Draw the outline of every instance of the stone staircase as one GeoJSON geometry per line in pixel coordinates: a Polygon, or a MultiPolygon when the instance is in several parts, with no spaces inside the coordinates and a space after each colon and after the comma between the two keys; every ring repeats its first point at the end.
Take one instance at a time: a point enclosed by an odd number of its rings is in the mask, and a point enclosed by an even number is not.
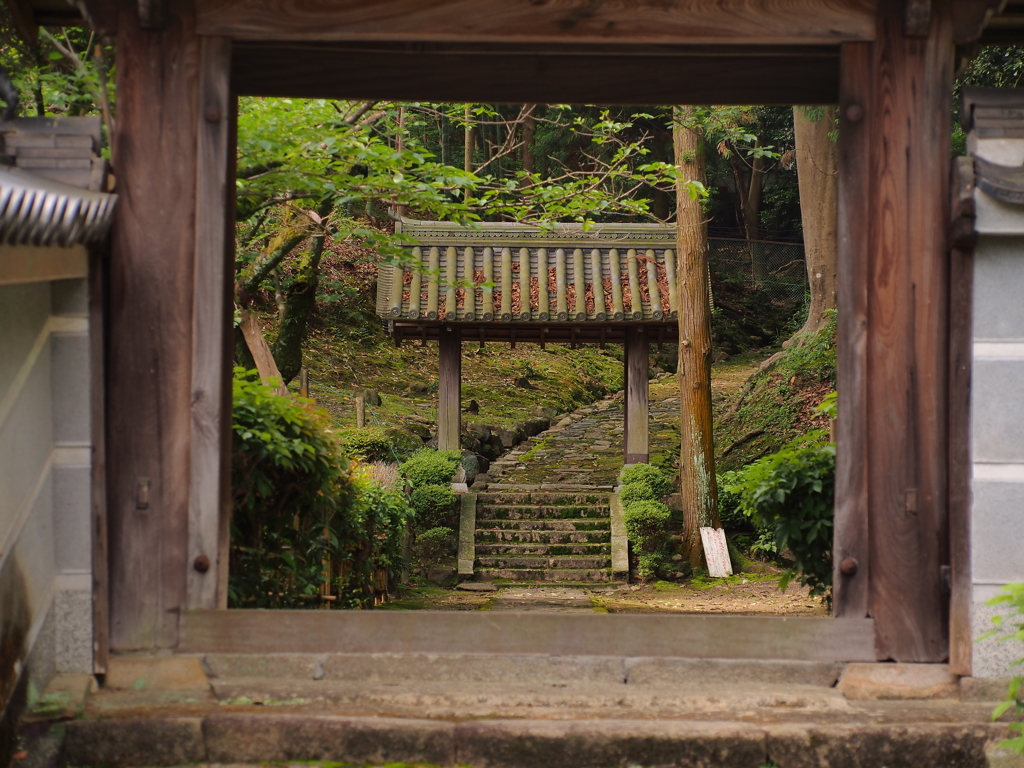
{"type": "Polygon", "coordinates": [[[552,491],[533,490],[525,491],[500,490],[478,493],[476,502],[474,577],[478,580],[516,583],[575,584],[584,585],[613,582],[612,561],[612,526],[609,493],[594,490],[552,491]]]}

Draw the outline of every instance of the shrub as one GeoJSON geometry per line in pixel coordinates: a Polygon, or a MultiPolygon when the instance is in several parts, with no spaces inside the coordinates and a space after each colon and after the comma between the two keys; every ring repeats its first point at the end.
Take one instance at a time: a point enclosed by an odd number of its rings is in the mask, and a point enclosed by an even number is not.
{"type": "Polygon", "coordinates": [[[417,536],[413,549],[413,557],[422,569],[435,565],[446,557],[453,555],[455,540],[454,529],[444,526],[439,526],[424,531],[417,536]]]}
{"type": "Polygon", "coordinates": [[[358,468],[347,459],[329,429],[327,415],[306,400],[280,395],[260,382],[256,372],[236,368],[233,385],[232,538],[228,591],[230,607],[273,608],[320,608],[320,593],[326,582],[338,607],[370,607],[397,577],[401,564],[402,544],[411,510],[405,495],[371,483],[368,468],[358,468]]]}
{"type": "Polygon", "coordinates": [[[747,528],[751,527],[751,521],[745,513],[742,506],[742,485],[746,474],[742,471],[729,471],[719,474],[717,478],[719,519],[723,528],[729,530],[747,528]]]}
{"type": "Polygon", "coordinates": [[[643,553],[637,556],[637,572],[643,579],[651,579],[656,577],[659,571],[665,563],[665,557],[661,552],[655,553],[643,553]]]}
{"type": "Polygon", "coordinates": [[[357,459],[369,463],[394,460],[394,456],[391,442],[381,429],[373,428],[345,428],[337,432],[339,445],[343,453],[350,458],[357,459]]]}
{"type": "Polygon", "coordinates": [[[809,588],[812,595],[822,596],[827,602],[831,603],[835,460],[835,446],[824,442],[823,432],[815,431],[789,444],[780,451],[748,466],[742,488],[742,506],[756,524],[772,532],[777,551],[789,549],[795,561],[780,581],[780,588],[784,590],[793,577],[809,588]]]}
{"type": "Polygon", "coordinates": [[[660,502],[649,500],[635,502],[626,506],[623,517],[628,540],[635,545],[639,553],[650,554],[660,551],[665,545],[671,521],[671,513],[668,507],[660,502]]]}
{"type": "MultiPolygon", "coordinates": [[[[1013,621],[1010,627],[1006,627],[1005,617],[996,615],[993,619],[996,629],[984,635],[982,639],[998,634],[1002,642],[1011,641],[1024,642],[1024,583],[1007,584],[1002,593],[989,601],[988,605],[1008,605],[1012,610],[1011,617],[1013,621]]],[[[995,720],[1012,708],[1017,715],[1024,713],[1024,676],[1017,676],[1011,679],[1005,701],[999,704],[992,713],[992,719],[995,720]]],[[[1015,751],[1019,754],[1024,754],[1024,722],[1017,722],[1009,725],[1009,729],[1021,734],[1014,738],[1004,740],[997,746],[1015,751]]],[[[1014,662],[1014,666],[1024,665],[1024,658],[1014,662]]]]}
{"type": "Polygon", "coordinates": [[[423,531],[442,526],[448,523],[452,513],[456,496],[449,485],[425,485],[413,490],[411,497],[412,506],[416,514],[416,528],[423,531]]]}
{"type": "Polygon", "coordinates": [[[670,493],[672,489],[670,478],[660,469],[654,465],[640,463],[624,467],[619,478],[620,485],[625,486],[641,483],[648,485],[656,494],[655,498],[660,498],[670,493]]]}
{"type": "Polygon", "coordinates": [[[430,449],[421,449],[400,466],[400,474],[415,488],[430,485],[440,485],[449,484],[461,460],[461,453],[457,451],[437,451],[430,449]]]}
{"type": "Polygon", "coordinates": [[[625,508],[632,504],[644,501],[658,501],[663,494],[659,494],[656,487],[645,481],[640,481],[622,487],[620,491],[620,497],[625,508]]]}

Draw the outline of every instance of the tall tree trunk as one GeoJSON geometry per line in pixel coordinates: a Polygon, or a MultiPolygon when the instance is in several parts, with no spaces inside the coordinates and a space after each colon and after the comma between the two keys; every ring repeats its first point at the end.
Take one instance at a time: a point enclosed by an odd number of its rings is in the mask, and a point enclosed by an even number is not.
{"type": "Polygon", "coordinates": [[[816,333],[826,324],[826,311],[836,309],[838,244],[837,226],[838,198],[838,146],[828,135],[835,125],[836,107],[827,107],[822,118],[816,121],[809,118],[805,109],[794,107],[794,118],[798,179],[806,264],[811,299],[807,321],[801,330],[794,336],[794,340],[816,333]]]}
{"type": "Polygon", "coordinates": [[[474,169],[474,147],[476,139],[476,130],[475,125],[471,122],[472,118],[470,105],[466,105],[464,114],[465,128],[464,153],[464,170],[471,173],[474,169]]]}
{"type": "Polygon", "coordinates": [[[272,353],[280,371],[283,383],[287,384],[297,375],[302,367],[302,348],[309,319],[315,309],[315,300],[319,279],[319,267],[325,244],[325,235],[314,236],[309,252],[301,255],[294,278],[284,292],[284,302],[279,324],[278,335],[272,347],[272,353]]]}
{"type": "Polygon", "coordinates": [[[524,117],[522,131],[521,163],[523,172],[534,173],[536,165],[534,151],[534,147],[536,132],[536,121],[535,114],[537,105],[528,105],[524,117]]]}
{"type": "MultiPolygon", "coordinates": [[[[760,214],[763,197],[764,165],[764,157],[757,157],[752,160],[748,189],[744,197],[743,210],[744,227],[750,253],[753,277],[759,281],[764,279],[768,274],[767,255],[760,241],[760,214]]],[[[759,139],[754,146],[760,146],[759,139]]]]}
{"type": "MultiPolygon", "coordinates": [[[[692,199],[684,185],[680,183],[677,193],[677,247],[679,292],[679,356],[678,371],[680,386],[681,428],[680,481],[684,516],[683,542],[685,555],[693,567],[704,567],[705,561],[699,527],[719,527],[713,433],[711,389],[711,337],[707,232],[700,201],[692,199]]],[[[696,128],[694,107],[676,107],[673,133],[675,160],[683,180],[706,182],[705,161],[702,137],[696,128]]]]}
{"type": "Polygon", "coordinates": [[[444,166],[452,166],[451,137],[451,120],[447,114],[442,114],[440,121],[440,137],[441,161],[444,166]]]}

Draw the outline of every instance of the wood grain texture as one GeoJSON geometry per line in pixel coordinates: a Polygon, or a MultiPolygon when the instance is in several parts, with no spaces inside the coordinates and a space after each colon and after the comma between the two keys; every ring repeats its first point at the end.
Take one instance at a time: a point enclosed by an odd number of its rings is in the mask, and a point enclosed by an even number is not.
{"type": "Polygon", "coordinates": [[[516,50],[515,46],[468,46],[464,45],[263,43],[244,42],[233,45],[233,83],[239,94],[288,97],[416,100],[480,102],[497,100],[512,103],[650,104],[654,103],[779,104],[834,104],[838,98],[839,60],[837,48],[812,46],[782,49],[707,49],[637,50],[599,49],[516,50]]]}
{"type": "Polygon", "coordinates": [[[404,40],[433,41],[460,40],[564,43],[571,42],[709,42],[762,43],[769,39],[782,43],[830,43],[873,39],[876,0],[546,0],[354,0],[204,0],[199,7],[200,34],[221,35],[237,39],[404,40]]]}
{"type": "Polygon", "coordinates": [[[180,653],[358,653],[437,652],[516,653],[562,655],[602,655],[860,662],[873,661],[873,621],[806,617],[758,617],[742,616],[565,614],[528,612],[342,611],[228,611],[191,611],[183,613],[180,653]]]}
{"type": "Polygon", "coordinates": [[[869,438],[867,431],[868,252],[869,192],[869,134],[863,117],[856,118],[871,106],[872,54],[870,43],[851,43],[842,46],[842,75],[840,83],[838,262],[837,439],[833,573],[833,616],[840,618],[858,618],[867,616],[870,567],[868,544],[869,519],[868,500],[868,460],[869,438]],[[838,570],[840,563],[847,558],[856,559],[858,566],[856,574],[847,577],[838,570]]]}
{"type": "Polygon", "coordinates": [[[647,463],[649,456],[649,344],[647,334],[638,328],[630,328],[626,331],[625,354],[625,407],[624,448],[626,464],[647,463]]]}
{"type": "Polygon", "coordinates": [[[948,279],[947,233],[949,225],[948,172],[953,48],[949,3],[935,2],[929,38],[904,38],[901,3],[887,1],[880,13],[877,40],[872,45],[873,99],[866,111],[866,128],[870,133],[867,400],[869,538],[870,558],[869,614],[875,619],[878,658],[907,662],[940,662],[948,657],[948,597],[939,568],[948,563],[948,279]]]}
{"type": "Polygon", "coordinates": [[[225,285],[233,276],[233,232],[229,230],[229,192],[234,193],[234,184],[228,184],[230,132],[230,40],[204,37],[200,43],[199,101],[197,119],[196,221],[192,332],[192,374],[191,457],[186,605],[190,608],[217,608],[221,549],[219,540],[224,499],[223,485],[230,482],[222,457],[231,450],[224,437],[230,434],[230,400],[225,403],[224,391],[230,391],[229,360],[231,302],[225,285]],[[198,556],[206,556],[212,566],[203,573],[191,566],[198,556]]]}
{"type": "Polygon", "coordinates": [[[971,461],[970,438],[970,414],[973,320],[974,237],[968,236],[974,229],[974,181],[973,164],[970,158],[957,158],[953,163],[951,179],[953,222],[952,232],[961,234],[950,238],[956,243],[951,249],[949,326],[950,344],[949,389],[949,527],[951,582],[950,607],[950,669],[955,674],[971,676],[973,640],[971,625],[973,609],[970,552],[971,461]]]}
{"type": "Polygon", "coordinates": [[[141,33],[132,4],[122,4],[117,37],[118,121],[114,140],[119,196],[112,233],[110,268],[107,407],[108,507],[110,555],[111,649],[120,651],[174,647],[177,643],[178,615],[185,602],[190,465],[192,324],[199,48],[188,6],[176,2],[169,10],[167,30],[157,33],[141,33]],[[150,484],[148,509],[137,508],[136,489],[144,477],[150,484]]]}
{"type": "Polygon", "coordinates": [[[460,450],[461,421],[461,329],[457,326],[445,326],[440,329],[439,344],[439,383],[438,406],[438,450],[460,450]]]}
{"type": "Polygon", "coordinates": [[[106,294],[106,244],[90,248],[88,281],[90,441],[92,445],[90,474],[91,488],[91,512],[90,516],[92,588],[93,642],[93,674],[106,674],[110,647],[110,623],[106,475],[107,470],[105,425],[106,419],[105,367],[106,359],[104,319],[107,305],[106,294]]]}

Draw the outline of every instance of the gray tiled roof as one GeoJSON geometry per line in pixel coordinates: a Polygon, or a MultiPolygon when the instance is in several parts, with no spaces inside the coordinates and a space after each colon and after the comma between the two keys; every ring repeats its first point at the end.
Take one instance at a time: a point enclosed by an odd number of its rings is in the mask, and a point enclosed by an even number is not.
{"type": "Polygon", "coordinates": [[[116,201],[115,195],[81,189],[19,169],[0,169],[0,242],[11,244],[52,245],[67,246],[99,240],[105,235],[110,225],[116,201]]]}
{"type": "Polygon", "coordinates": [[[403,219],[397,228],[417,244],[405,247],[407,257],[401,265],[381,264],[378,281],[378,313],[387,319],[515,323],[669,322],[677,318],[678,302],[675,274],[675,227],[655,224],[595,225],[587,229],[578,224],[559,224],[550,229],[514,224],[483,223],[477,228],[465,228],[446,222],[425,222],[403,219]]]}

